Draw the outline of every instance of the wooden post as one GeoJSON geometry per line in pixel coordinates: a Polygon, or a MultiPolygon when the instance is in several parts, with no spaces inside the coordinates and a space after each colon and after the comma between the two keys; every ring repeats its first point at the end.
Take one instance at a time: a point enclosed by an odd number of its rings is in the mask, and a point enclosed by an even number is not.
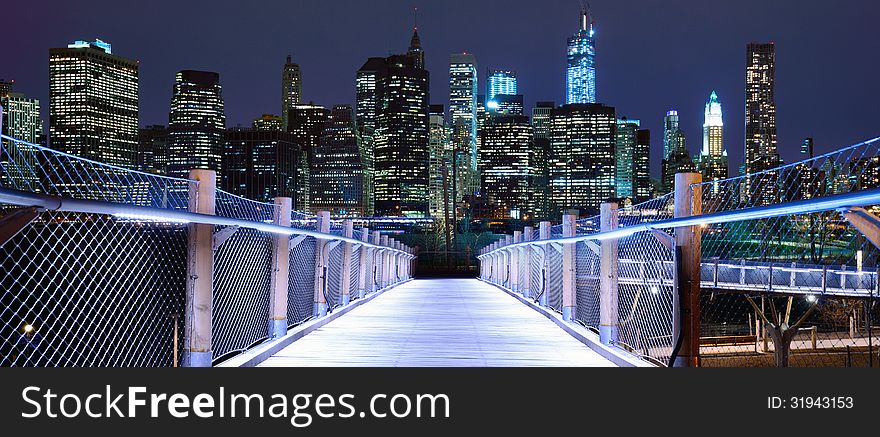
{"type": "MultiPolygon", "coordinates": [[[[510,288],[513,292],[518,293],[520,292],[520,271],[521,249],[518,247],[511,251],[511,259],[510,266],[511,274],[510,288]]],[[[514,231],[512,243],[516,244],[522,242],[522,231],[514,231]]]]}
{"type": "MultiPolygon", "coordinates": [[[[601,343],[607,345],[613,344],[619,340],[618,287],[618,240],[602,240],[600,244],[600,263],[599,270],[600,282],[599,287],[600,324],[599,329],[601,343]]],[[[613,202],[600,204],[600,231],[604,233],[618,228],[618,204],[613,202]]]]}
{"type": "MultiPolygon", "coordinates": [[[[212,299],[213,277],[213,241],[214,225],[190,223],[188,229],[187,273],[184,339],[185,343],[184,367],[210,367],[212,363],[212,299]]],[[[216,171],[202,169],[194,169],[189,172],[189,179],[196,182],[189,182],[189,211],[195,213],[215,215],[216,171]]]]}
{"type": "MultiPolygon", "coordinates": [[[[351,285],[351,268],[353,253],[353,244],[348,242],[343,242],[343,252],[340,289],[341,293],[341,305],[345,306],[350,303],[351,285]]],[[[353,222],[349,219],[343,220],[343,236],[347,238],[353,238],[353,222]]]]}
{"type": "MultiPolygon", "coordinates": [[[[543,255],[541,287],[540,293],[539,304],[546,307],[548,304],[548,284],[549,260],[548,251],[554,250],[549,244],[541,245],[543,255]]],[[[551,235],[551,222],[547,221],[543,221],[539,223],[539,239],[544,240],[549,239],[551,235]]]]}
{"type": "MultiPolygon", "coordinates": [[[[269,338],[276,339],[286,335],[288,324],[287,319],[289,284],[290,246],[290,235],[272,234],[273,243],[272,266],[270,285],[270,305],[269,338]]],[[[291,227],[291,211],[292,199],[288,197],[276,197],[274,202],[276,206],[275,211],[274,224],[286,227],[291,227]]]]}
{"type": "MultiPolygon", "coordinates": [[[[522,289],[523,297],[528,299],[534,289],[534,284],[532,284],[531,271],[531,266],[532,246],[525,246],[522,250],[522,261],[525,265],[525,277],[523,278],[522,289]]],[[[526,226],[523,231],[523,241],[526,242],[532,241],[532,237],[534,231],[532,227],[526,226]]]]}
{"type": "MultiPolygon", "coordinates": [[[[675,228],[676,255],[680,257],[678,261],[678,292],[673,294],[673,342],[680,334],[681,344],[673,365],[677,367],[699,367],[700,363],[699,351],[700,339],[700,274],[701,252],[701,226],[690,226],[675,228]]],[[[687,217],[701,214],[701,189],[699,185],[691,186],[701,182],[701,173],[679,173],[675,175],[674,218],[687,217]]]]}
{"type": "MultiPolygon", "coordinates": [[[[358,298],[362,298],[364,297],[367,285],[367,272],[369,267],[367,264],[367,252],[369,249],[362,245],[359,250],[360,252],[360,261],[358,275],[358,286],[357,290],[358,298]]],[[[365,227],[361,227],[361,241],[365,243],[369,242],[369,230],[365,227]]]]}
{"type": "MultiPolygon", "coordinates": [[[[327,240],[317,239],[316,244],[315,278],[314,311],[315,316],[321,317],[326,316],[328,308],[325,294],[326,290],[325,275],[326,277],[325,267],[326,257],[325,248],[327,244],[327,240]]],[[[321,211],[317,213],[316,221],[316,227],[319,232],[329,234],[330,230],[330,213],[327,211],[321,211]]]]}
{"type": "MultiPolygon", "coordinates": [[[[380,289],[382,259],[383,253],[380,248],[371,249],[373,254],[372,259],[372,263],[370,266],[370,272],[368,272],[370,287],[370,291],[374,292],[380,289]]],[[[371,232],[371,240],[372,244],[377,246],[381,245],[381,233],[377,229],[371,232]]]]}
{"type": "MultiPolygon", "coordinates": [[[[390,251],[386,249],[382,251],[383,255],[381,278],[380,282],[381,284],[381,288],[385,288],[389,283],[391,258],[390,251]]],[[[386,234],[381,237],[381,246],[388,248],[389,244],[389,238],[386,234]]]]}
{"type": "MultiPolygon", "coordinates": [[[[576,243],[564,243],[562,250],[562,316],[564,321],[572,321],[576,319],[577,304],[576,295],[577,291],[576,284],[576,278],[577,274],[576,267],[576,243]]],[[[563,237],[573,237],[576,233],[576,215],[563,215],[563,237]]]]}

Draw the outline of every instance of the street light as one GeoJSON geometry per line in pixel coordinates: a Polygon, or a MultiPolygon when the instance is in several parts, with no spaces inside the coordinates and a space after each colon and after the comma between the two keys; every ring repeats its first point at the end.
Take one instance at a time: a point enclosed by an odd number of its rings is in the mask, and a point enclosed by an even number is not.
{"type": "Polygon", "coordinates": [[[33,325],[29,324],[25,324],[22,328],[25,334],[31,334],[34,330],[34,329],[33,325]]]}

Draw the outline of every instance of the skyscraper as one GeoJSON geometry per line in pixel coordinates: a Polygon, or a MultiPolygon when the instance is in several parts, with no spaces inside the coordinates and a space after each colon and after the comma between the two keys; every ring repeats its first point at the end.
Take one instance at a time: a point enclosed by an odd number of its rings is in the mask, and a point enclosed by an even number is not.
{"type": "Polygon", "coordinates": [[[616,176],[615,155],[616,116],[614,107],[597,104],[570,104],[553,109],[550,135],[549,182],[551,194],[552,213],[557,216],[567,210],[572,209],[579,210],[581,214],[598,212],[600,204],[610,198],[615,197],[615,180],[616,176]]]}
{"type": "Polygon", "coordinates": [[[363,194],[363,176],[361,158],[356,137],[352,107],[348,105],[336,105],[330,114],[329,119],[318,144],[313,153],[310,184],[311,190],[310,207],[313,212],[328,211],[334,216],[362,217],[366,215],[363,194]]]}
{"type": "Polygon", "coordinates": [[[677,111],[669,110],[664,119],[664,158],[661,164],[661,190],[665,193],[672,192],[674,188],[674,174],[682,172],[692,172],[696,171],[696,166],[686,148],[686,140],[685,135],[679,124],[679,117],[677,111]]]}
{"type": "Polygon", "coordinates": [[[534,177],[533,137],[534,133],[527,116],[496,116],[488,120],[481,133],[482,145],[480,156],[481,194],[490,202],[490,210],[494,219],[533,219],[532,191],[531,187],[534,177]]]}
{"type": "Polygon", "coordinates": [[[358,71],[356,77],[356,96],[355,119],[356,131],[363,169],[363,180],[364,186],[363,193],[368,215],[373,215],[375,210],[374,187],[374,142],[377,119],[378,89],[380,77],[384,77],[386,71],[384,58],[373,57],[368,59],[358,71]]]}
{"type": "Polygon", "coordinates": [[[534,211],[536,218],[541,219],[546,218],[550,208],[549,202],[550,196],[548,169],[548,161],[550,154],[550,134],[552,123],[552,112],[555,106],[555,102],[539,101],[532,110],[532,117],[531,122],[533,129],[533,136],[534,178],[531,185],[534,211]]]}
{"type": "Polygon", "coordinates": [[[410,44],[407,54],[413,61],[415,67],[421,69],[425,69],[425,54],[423,49],[421,45],[419,36],[417,32],[417,23],[413,28],[413,33],[410,44]]]}
{"type": "MultiPolygon", "coordinates": [[[[777,145],[775,91],[775,43],[751,43],[747,45],[745,105],[745,146],[744,167],[745,173],[755,173],[777,167],[780,163],[777,145]]],[[[775,180],[776,174],[766,173],[758,180],[748,181],[743,188],[743,193],[746,197],[759,204],[773,203],[778,196],[775,180]],[[758,186],[750,186],[754,184],[761,184],[758,186]]]]}
{"type": "Polygon", "coordinates": [[[222,158],[225,140],[225,115],[224,102],[218,73],[192,70],[182,70],[176,74],[171,103],[168,128],[169,142],[167,153],[167,171],[170,176],[186,178],[191,169],[210,169],[218,172],[218,185],[222,170],[222,158]]]}
{"type": "Polygon", "coordinates": [[[596,103],[596,89],[595,48],[594,31],[589,9],[585,8],[581,11],[578,31],[568,39],[567,47],[566,96],[566,104],[579,103],[596,103]]]}
{"type": "Polygon", "coordinates": [[[167,174],[167,168],[168,130],[165,125],[150,125],[139,129],[138,156],[138,170],[146,172],[160,174],[167,174]]]}
{"type": "MultiPolygon", "coordinates": [[[[30,98],[20,93],[16,93],[12,91],[13,82],[0,81],[0,107],[2,111],[0,127],[0,133],[30,143],[36,144],[40,142],[43,130],[42,121],[40,115],[40,100],[30,98]]],[[[0,185],[9,186],[15,188],[24,188],[37,177],[30,169],[37,168],[36,156],[26,144],[5,140],[0,141],[0,148],[6,149],[0,153],[0,167],[7,170],[0,173],[0,185]]]]}
{"type": "Polygon", "coordinates": [[[479,180],[477,174],[477,132],[478,128],[477,109],[478,84],[476,58],[471,54],[463,53],[451,55],[450,60],[449,79],[450,99],[449,108],[456,176],[455,187],[456,197],[453,202],[457,205],[466,197],[475,194],[479,187],[479,180]]]}
{"type": "Polygon", "coordinates": [[[79,156],[114,165],[135,169],[137,162],[138,126],[138,62],[112,54],[111,44],[99,40],[93,42],[77,41],[64,48],[53,48],[49,50],[49,126],[51,147],[79,156]]]}
{"type": "Polygon", "coordinates": [[[633,154],[633,203],[640,203],[649,200],[652,196],[653,192],[653,188],[650,175],[650,131],[647,129],[639,129],[636,134],[636,147],[633,154]]]}
{"type": "MultiPolygon", "coordinates": [[[[364,165],[372,175],[372,193],[376,215],[405,216],[428,216],[429,157],[428,71],[418,66],[424,59],[424,53],[411,47],[407,55],[393,55],[386,58],[369,58],[357,73],[357,131],[361,153],[369,155],[364,165]]],[[[418,41],[415,30],[413,40],[418,41]]]]}
{"type": "Polygon", "coordinates": [[[290,107],[301,104],[302,99],[302,92],[301,73],[300,66],[292,61],[292,57],[288,55],[282,71],[282,105],[281,109],[283,130],[288,130],[288,112],[290,107]]]}
{"type": "Polygon", "coordinates": [[[501,94],[512,95],[517,94],[517,79],[516,72],[512,70],[487,70],[487,91],[486,95],[487,101],[487,106],[491,108],[496,95],[501,94]]]}
{"type": "Polygon", "coordinates": [[[312,158],[329,119],[330,111],[322,106],[311,103],[291,106],[288,111],[288,130],[292,135],[292,139],[301,151],[296,162],[296,179],[294,183],[296,191],[293,195],[293,209],[301,211],[311,211],[311,177],[310,177],[312,158]]]}
{"type": "Polygon", "coordinates": [[[623,118],[617,120],[617,125],[615,145],[616,149],[616,177],[615,182],[616,192],[616,196],[620,198],[634,198],[634,186],[635,162],[634,158],[638,141],[638,133],[641,121],[623,118]]]}
{"type": "Polygon", "coordinates": [[[226,129],[223,161],[222,188],[228,192],[251,199],[264,202],[271,202],[278,196],[292,197],[295,192],[297,165],[302,150],[293,142],[293,135],[278,129],[245,128],[238,127],[226,129]]]}
{"type": "MultiPolygon", "coordinates": [[[[723,121],[721,105],[716,94],[713,90],[706,104],[704,113],[703,136],[703,144],[699,158],[699,162],[700,170],[703,176],[703,181],[716,181],[728,178],[728,163],[727,152],[723,143],[723,121]]],[[[719,185],[715,184],[713,190],[719,189],[719,185]]]]}
{"type": "Polygon", "coordinates": [[[430,105],[429,113],[429,214],[436,219],[444,220],[447,211],[451,212],[452,205],[444,205],[451,197],[451,193],[446,192],[451,189],[451,145],[449,139],[449,131],[445,123],[444,105],[430,105]]]}

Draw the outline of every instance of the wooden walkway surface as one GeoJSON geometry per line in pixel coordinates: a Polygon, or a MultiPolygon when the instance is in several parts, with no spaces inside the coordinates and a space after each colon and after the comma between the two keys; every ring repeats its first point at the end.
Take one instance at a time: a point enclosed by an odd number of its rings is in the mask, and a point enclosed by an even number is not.
{"type": "Polygon", "coordinates": [[[375,367],[562,366],[614,366],[610,362],[568,334],[545,317],[499,289],[474,279],[419,279],[394,288],[298,340],[263,362],[260,366],[371,366],[375,367]]]}

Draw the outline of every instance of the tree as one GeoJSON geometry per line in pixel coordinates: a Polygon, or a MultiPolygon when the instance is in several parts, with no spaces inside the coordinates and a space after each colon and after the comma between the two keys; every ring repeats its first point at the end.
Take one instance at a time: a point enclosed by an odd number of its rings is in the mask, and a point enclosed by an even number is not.
{"type": "Polygon", "coordinates": [[[763,320],[767,327],[768,333],[773,343],[776,363],[777,367],[788,367],[789,361],[791,342],[798,332],[802,324],[806,322],[815,310],[818,300],[815,300],[799,319],[796,323],[789,325],[793,297],[788,297],[787,307],[784,317],[777,310],[773,296],[768,297],[771,314],[769,318],[750,296],[746,295],[745,297],[754,310],[763,320]]]}

